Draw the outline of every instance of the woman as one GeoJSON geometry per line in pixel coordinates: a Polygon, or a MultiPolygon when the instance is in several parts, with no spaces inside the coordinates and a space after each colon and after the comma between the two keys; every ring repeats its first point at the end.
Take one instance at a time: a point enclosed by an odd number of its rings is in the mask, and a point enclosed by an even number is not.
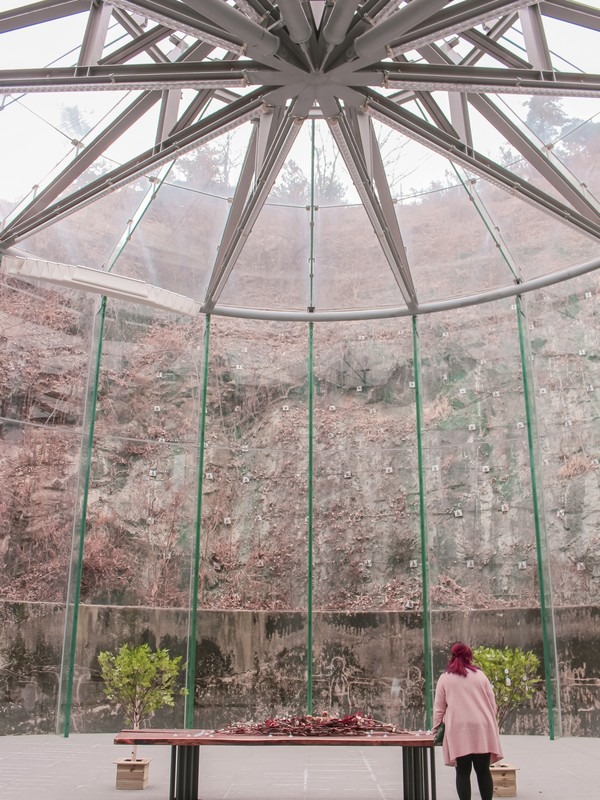
{"type": "Polygon", "coordinates": [[[500,743],[498,725],[496,719],[496,704],[491,684],[481,669],[472,663],[473,655],[471,650],[465,643],[459,642],[452,646],[450,659],[446,670],[440,677],[436,688],[434,708],[433,729],[434,734],[443,721],[445,725],[443,745],[444,764],[456,767],[456,787],[459,800],[471,800],[471,768],[475,768],[481,800],[492,800],[493,786],[490,765],[503,758],[500,743]]]}

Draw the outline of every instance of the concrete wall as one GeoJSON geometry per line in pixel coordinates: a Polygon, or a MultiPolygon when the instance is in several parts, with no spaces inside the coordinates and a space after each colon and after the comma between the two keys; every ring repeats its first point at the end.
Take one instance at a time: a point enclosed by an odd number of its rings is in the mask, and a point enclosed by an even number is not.
{"type": "MultiPolygon", "coordinates": [[[[203,611],[198,616],[195,699],[198,727],[215,727],[232,722],[306,711],[306,615],[297,612],[203,611]]],[[[412,730],[425,727],[421,615],[409,612],[349,613],[316,612],[313,617],[313,713],[328,710],[337,714],[357,710],[412,730]]],[[[0,612],[0,734],[54,731],[63,636],[64,607],[49,604],[1,603],[0,612]]],[[[73,692],[72,730],[80,732],[113,731],[124,725],[121,715],[104,699],[97,661],[98,652],[129,642],[144,642],[168,648],[173,655],[186,655],[187,611],[132,607],[82,606],[80,612],[73,692]]],[[[556,627],[560,672],[563,731],[566,735],[600,736],[600,610],[596,607],[571,607],[556,610],[556,627]]],[[[434,676],[444,668],[448,645],[459,638],[476,645],[523,647],[543,656],[539,612],[533,609],[433,612],[434,676]]],[[[546,733],[546,698],[543,690],[506,725],[505,733],[540,734],[546,733]]],[[[153,725],[183,726],[183,701],[180,696],[174,708],[157,713],[153,725]]]]}

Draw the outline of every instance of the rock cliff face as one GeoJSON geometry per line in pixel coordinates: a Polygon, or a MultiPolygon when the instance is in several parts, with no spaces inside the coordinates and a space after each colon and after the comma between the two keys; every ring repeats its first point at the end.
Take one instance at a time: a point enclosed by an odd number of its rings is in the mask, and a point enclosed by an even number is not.
{"type": "MultiPolygon", "coordinates": [[[[62,633],[44,641],[42,605],[78,601],[91,611],[103,607],[105,647],[140,633],[183,650],[184,631],[163,632],[164,618],[183,615],[198,599],[198,706],[220,708],[218,694],[239,673],[246,676],[223,704],[259,713],[278,704],[293,711],[302,701],[307,607],[326,620],[315,649],[320,668],[319,703],[351,702],[386,717],[406,708],[406,725],[422,726],[422,709],[415,704],[423,612],[431,614],[434,651],[441,653],[452,635],[488,645],[517,643],[501,621],[553,610],[581,621],[554,630],[565,685],[585,686],[589,723],[568,722],[573,732],[597,731],[598,664],[583,621],[596,615],[600,581],[599,285],[595,274],[522,297],[420,318],[309,325],[216,318],[188,321],[111,300],[101,309],[98,299],[0,276],[0,591],[10,632],[2,659],[7,707],[28,712],[12,729],[23,731],[53,693],[60,672],[62,633]],[[410,640],[404,672],[367,660],[397,637],[410,640]],[[276,652],[270,650],[268,630],[279,625],[291,632],[276,652]],[[38,619],[27,643],[17,636],[20,619],[38,619]],[[278,679],[288,671],[297,679],[298,693],[285,694],[278,679]],[[354,639],[333,636],[327,626],[361,628],[354,639]],[[389,635],[361,639],[374,618],[389,635]],[[204,633],[208,613],[229,633],[204,633]],[[257,638],[246,642],[237,626],[253,625],[257,638]],[[243,653],[232,656],[227,636],[240,640],[243,653]],[[254,706],[248,698],[260,689],[266,699],[254,706]],[[470,627],[476,610],[487,623],[470,627]],[[54,689],[40,688],[40,671],[54,689]],[[39,675],[24,685],[21,675],[39,675]]],[[[481,246],[480,237],[442,191],[438,199],[402,208],[407,242],[424,297],[466,286],[494,287],[497,264],[481,246]]],[[[119,263],[123,273],[199,297],[207,238],[221,206],[194,228],[190,208],[170,209],[178,230],[176,253],[164,244],[170,218],[151,226],[119,263]]],[[[315,286],[335,309],[358,293],[385,306],[389,279],[368,239],[353,236],[360,210],[329,211],[322,212],[336,238],[324,236],[319,256],[334,265],[335,282],[315,286]]],[[[299,215],[276,208],[276,227],[255,230],[234,288],[258,303],[266,296],[277,306],[279,287],[302,299],[307,278],[289,241],[282,260],[281,234],[299,215]]],[[[488,198],[529,278],[541,273],[555,240],[547,221],[534,230],[492,190],[488,198]]],[[[96,631],[80,623],[77,645],[82,730],[94,725],[85,715],[100,702],[95,677],[96,631]]],[[[33,244],[56,259],[98,265],[96,227],[91,222],[75,256],[68,226],[85,222],[69,220],[61,239],[44,230],[33,244]]],[[[562,236],[555,244],[573,264],[588,257],[593,246],[562,236]]],[[[207,721],[231,721],[219,711],[207,721]]]]}
{"type": "Polygon", "coordinates": [[[205,364],[203,324],[150,316],[110,303],[99,343],[100,316],[91,300],[16,283],[4,284],[0,301],[2,332],[2,414],[0,552],[3,562],[0,596],[10,600],[63,601],[73,532],[79,537],[81,504],[85,501],[86,519],[81,580],[81,601],[186,606],[199,512],[200,605],[212,608],[302,609],[306,607],[310,532],[313,603],[316,608],[353,610],[420,609],[422,601],[422,545],[426,545],[430,607],[484,608],[539,604],[539,581],[558,605],[595,603],[600,579],[597,398],[597,287],[595,278],[526,300],[520,313],[508,302],[418,321],[418,350],[407,320],[315,327],[310,417],[307,326],[214,319],[211,323],[204,420],[199,413],[205,364]],[[196,468],[200,438],[204,443],[201,481],[196,468]],[[416,431],[417,407],[421,416],[420,461],[416,431]],[[523,390],[523,362],[530,391],[529,407],[523,390]]]}

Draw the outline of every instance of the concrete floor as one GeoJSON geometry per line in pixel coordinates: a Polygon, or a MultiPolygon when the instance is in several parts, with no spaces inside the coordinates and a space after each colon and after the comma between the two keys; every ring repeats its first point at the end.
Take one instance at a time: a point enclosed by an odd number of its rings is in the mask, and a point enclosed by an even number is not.
{"type": "MultiPolygon", "coordinates": [[[[324,747],[268,749],[238,746],[234,748],[210,747],[201,749],[200,800],[366,800],[402,800],[401,752],[395,748],[324,747]]],[[[75,734],[66,739],[51,735],[0,737],[0,799],[8,800],[125,800],[131,792],[115,789],[115,759],[127,756],[127,747],[112,745],[112,735],[75,734]]],[[[517,795],[520,800],[600,800],[600,739],[563,738],[553,742],[543,737],[503,736],[505,762],[517,765],[517,795]]],[[[143,791],[143,800],[168,800],[170,747],[141,747],[137,755],[151,758],[149,786],[143,791]]],[[[455,800],[454,769],[443,766],[440,749],[436,748],[438,800],[455,800]]],[[[473,800],[479,796],[473,779],[473,800]]]]}

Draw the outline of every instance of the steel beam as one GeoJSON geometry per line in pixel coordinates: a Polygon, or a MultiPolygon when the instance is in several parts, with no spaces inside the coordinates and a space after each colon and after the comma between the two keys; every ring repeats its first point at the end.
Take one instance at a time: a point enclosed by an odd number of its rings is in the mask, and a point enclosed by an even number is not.
{"type": "Polygon", "coordinates": [[[295,118],[288,112],[282,121],[271,148],[257,177],[254,188],[240,216],[237,226],[218,268],[213,271],[206,294],[204,306],[208,314],[220,296],[235,265],[242,249],[263,206],[285,160],[302,126],[302,121],[295,118]]]}
{"type": "Polygon", "coordinates": [[[390,44],[425,21],[430,19],[446,5],[451,0],[412,0],[410,4],[406,5],[368,31],[357,37],[354,42],[354,50],[359,60],[372,61],[378,60],[388,55],[388,48],[390,44]]]}
{"type": "Polygon", "coordinates": [[[230,32],[245,44],[248,55],[259,60],[275,56],[280,48],[280,39],[260,25],[242,14],[236,9],[221,0],[187,0],[187,5],[214,22],[225,31],[230,32]]]}
{"type": "Polygon", "coordinates": [[[239,54],[244,53],[244,45],[242,40],[237,38],[231,32],[213,25],[203,16],[184,4],[173,0],[111,0],[112,5],[123,10],[139,14],[175,31],[199,38],[203,41],[239,54]]]}
{"type": "Polygon", "coordinates": [[[569,203],[580,213],[596,223],[600,220],[600,204],[592,196],[585,192],[582,186],[563,164],[553,155],[550,149],[542,150],[542,144],[532,133],[527,133],[510,120],[490,99],[483,96],[468,94],[468,102],[501,133],[511,145],[515,147],[546,181],[569,203]]]}
{"type": "Polygon", "coordinates": [[[543,71],[551,71],[553,67],[539,8],[537,5],[530,5],[520,10],[519,13],[528,59],[534,68],[543,71]]]}
{"type": "MultiPolygon", "coordinates": [[[[575,73],[529,69],[514,69],[464,66],[460,64],[430,64],[383,62],[345,77],[352,86],[380,86],[417,91],[461,91],[487,93],[540,94],[552,96],[600,97],[600,74],[575,73]]],[[[342,83],[342,75],[336,76],[342,83]]]]}
{"type": "MultiPolygon", "coordinates": [[[[421,303],[414,310],[401,306],[352,311],[342,311],[302,312],[249,309],[219,305],[212,309],[212,314],[221,316],[260,320],[323,322],[386,319],[442,312],[463,308],[518,296],[579,277],[600,270],[600,258],[542,276],[511,285],[482,292],[443,300],[421,303]]],[[[202,307],[201,312],[206,312],[202,307]]]]}
{"type": "Polygon", "coordinates": [[[127,62],[143,53],[147,53],[155,63],[165,63],[169,60],[156,45],[171,35],[172,31],[164,26],[157,25],[145,32],[141,29],[121,10],[115,9],[113,14],[133,38],[123,46],[97,61],[101,65],[121,64],[127,62]]]}
{"type": "Polygon", "coordinates": [[[465,65],[471,65],[486,55],[490,56],[507,67],[512,68],[530,68],[531,64],[519,56],[500,44],[489,34],[483,34],[475,28],[460,33],[461,38],[473,45],[475,49],[468,57],[460,62],[465,65]]]}
{"type": "MultiPolygon", "coordinates": [[[[395,246],[401,266],[401,277],[406,286],[407,291],[411,296],[416,294],[409,263],[398,220],[382,157],[373,128],[372,120],[368,118],[371,133],[373,172],[376,189],[384,219],[395,246]]],[[[369,116],[364,114],[362,116],[369,116]]]]}
{"type": "Polygon", "coordinates": [[[336,2],[322,30],[322,35],[325,41],[331,45],[340,45],[345,39],[357,8],[361,0],[345,0],[345,2],[336,2]]]}
{"type": "Polygon", "coordinates": [[[600,97],[600,74],[465,66],[461,64],[421,64],[405,62],[382,62],[355,73],[337,74],[336,79],[329,84],[318,79],[313,80],[304,72],[288,64],[285,70],[269,69],[255,62],[254,61],[182,62],[159,64],[101,64],[84,68],[68,67],[0,71],[0,95],[20,92],[85,91],[161,90],[176,88],[209,88],[263,86],[270,88],[283,87],[284,95],[290,97],[312,87],[313,97],[318,93],[342,94],[347,89],[378,86],[408,91],[444,91],[559,96],[600,97]]]}
{"type": "Polygon", "coordinates": [[[345,117],[341,115],[336,118],[328,119],[327,122],[366,211],[376,236],[408,308],[416,309],[417,299],[404,250],[397,247],[398,237],[391,234],[391,225],[398,225],[394,214],[394,222],[386,216],[378,200],[368,176],[365,163],[345,117]]]}
{"type": "Polygon", "coordinates": [[[282,18],[288,30],[292,42],[299,44],[304,44],[310,41],[313,35],[313,29],[309,22],[302,6],[298,0],[278,0],[278,4],[282,18]]]}
{"type": "MultiPolygon", "coordinates": [[[[110,193],[167,162],[235,128],[257,116],[262,105],[262,90],[257,90],[165,140],[160,147],[153,147],[67,196],[54,205],[49,205],[48,196],[42,193],[42,202],[38,204],[35,200],[0,233],[0,244],[7,246],[46,227],[110,193]]],[[[78,172],[73,176],[66,177],[64,172],[60,177],[60,188],[55,183],[51,185],[53,198],[62,192],[77,176],[78,172]]]]}
{"type": "Polygon", "coordinates": [[[40,2],[5,11],[0,14],[0,34],[58,19],[88,11],[90,7],[90,0],[44,0],[40,2]]]}
{"type": "Polygon", "coordinates": [[[223,276],[226,268],[226,255],[230,250],[238,229],[242,223],[242,215],[249,196],[253,180],[257,171],[257,142],[259,138],[257,131],[257,121],[255,121],[252,134],[248,146],[227,219],[218,248],[217,257],[214,263],[208,289],[209,293],[212,286],[216,287],[223,276]]]}
{"type": "Polygon", "coordinates": [[[258,174],[265,163],[266,155],[270,150],[284,115],[285,109],[284,105],[275,106],[265,105],[260,114],[257,120],[258,129],[255,142],[255,169],[258,174]]]}
{"type": "Polygon", "coordinates": [[[428,148],[442,155],[451,161],[486,179],[561,221],[594,238],[600,240],[600,220],[587,217],[527,182],[487,157],[464,144],[461,140],[442,131],[404,109],[397,106],[389,100],[381,97],[371,90],[366,90],[368,98],[367,111],[376,118],[428,148]]]}
{"type": "Polygon", "coordinates": [[[539,8],[542,15],[596,31],[600,31],[600,8],[595,8],[588,4],[583,4],[566,0],[550,0],[549,2],[539,2],[539,8]]]}
{"type": "Polygon", "coordinates": [[[78,66],[87,66],[97,64],[101,58],[112,13],[112,6],[100,0],[98,3],[93,3],[90,9],[78,60],[78,66]]]}
{"type": "Polygon", "coordinates": [[[431,22],[417,27],[408,34],[392,41],[388,52],[393,56],[399,55],[405,52],[456,34],[460,34],[464,31],[519,10],[529,4],[532,0],[464,0],[464,2],[451,6],[437,14],[431,22]]]}
{"type": "Polygon", "coordinates": [[[103,64],[87,67],[64,67],[21,70],[0,70],[0,94],[11,94],[16,92],[81,91],[147,91],[177,88],[217,88],[229,86],[245,87],[252,84],[276,87],[284,84],[292,79],[298,80],[298,73],[285,73],[260,67],[254,62],[247,61],[215,62],[178,61],[160,64],[103,64]]]}

